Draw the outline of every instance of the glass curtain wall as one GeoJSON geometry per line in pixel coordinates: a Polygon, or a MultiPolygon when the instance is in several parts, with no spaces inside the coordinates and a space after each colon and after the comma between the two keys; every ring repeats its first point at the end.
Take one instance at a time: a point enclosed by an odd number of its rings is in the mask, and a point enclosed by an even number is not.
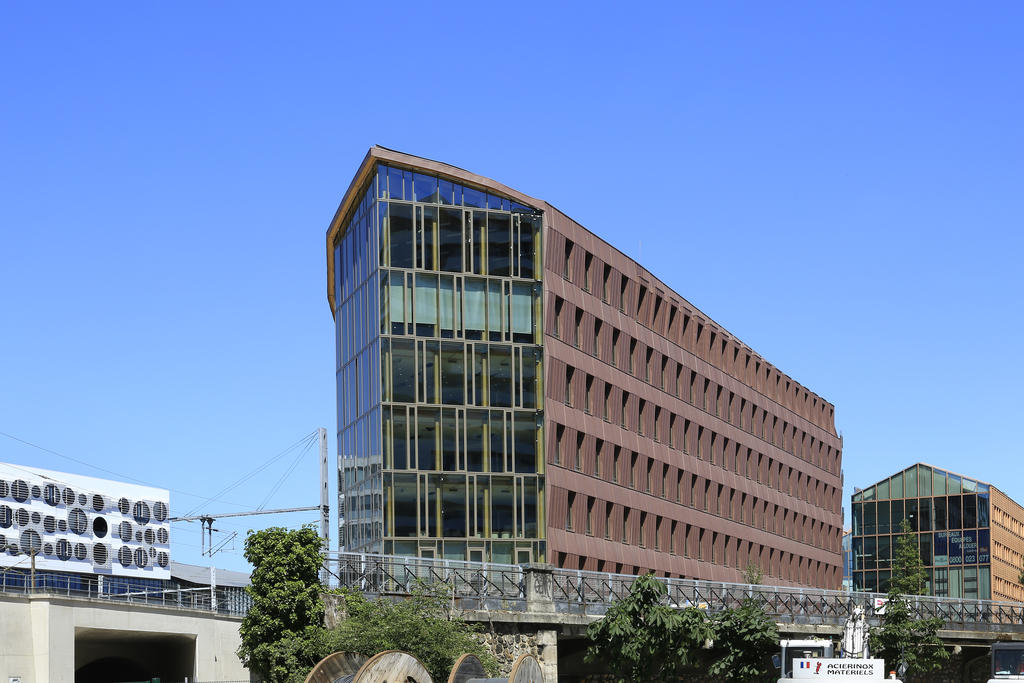
{"type": "MultiPolygon", "coordinates": [[[[376,417],[367,424],[369,442],[364,452],[356,430],[355,452],[369,454],[368,468],[358,457],[342,459],[343,479],[355,496],[370,496],[352,511],[367,512],[374,521],[365,526],[362,518],[344,520],[355,550],[378,550],[387,553],[502,562],[538,561],[544,558],[544,508],[541,320],[541,217],[539,212],[504,197],[414,171],[379,165],[366,194],[369,257],[373,260],[376,291],[356,314],[358,324],[372,323],[375,354],[376,417]]],[[[349,378],[339,374],[339,395],[354,393],[349,378]]],[[[339,338],[339,347],[359,342],[339,338]]]]}
{"type": "Polygon", "coordinates": [[[852,496],[853,532],[853,590],[884,592],[888,590],[892,562],[901,523],[905,518],[918,539],[922,561],[928,574],[928,586],[930,595],[979,599],[991,599],[990,510],[990,490],[988,484],[919,463],[852,496]]]}
{"type": "Polygon", "coordinates": [[[339,467],[339,508],[342,512],[339,527],[340,545],[348,551],[380,552],[382,531],[382,449],[381,445],[380,338],[378,331],[379,289],[377,204],[371,185],[356,206],[334,250],[335,274],[334,288],[337,307],[335,316],[339,467]]]}

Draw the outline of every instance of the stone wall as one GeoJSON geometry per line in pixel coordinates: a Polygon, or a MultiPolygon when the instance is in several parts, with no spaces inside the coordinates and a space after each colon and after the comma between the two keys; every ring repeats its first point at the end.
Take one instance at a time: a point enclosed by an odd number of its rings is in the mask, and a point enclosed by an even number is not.
{"type": "Polygon", "coordinates": [[[482,643],[497,659],[501,676],[508,676],[516,659],[523,654],[528,654],[537,658],[541,665],[545,682],[556,682],[558,676],[557,633],[552,630],[523,630],[513,624],[493,624],[491,628],[478,636],[482,643]]]}

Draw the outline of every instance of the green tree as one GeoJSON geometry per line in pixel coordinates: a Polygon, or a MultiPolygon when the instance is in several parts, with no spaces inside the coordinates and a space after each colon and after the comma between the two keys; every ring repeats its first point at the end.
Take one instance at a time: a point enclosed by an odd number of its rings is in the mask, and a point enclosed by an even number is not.
{"type": "Polygon", "coordinates": [[[698,671],[704,662],[706,644],[715,637],[710,622],[702,610],[691,607],[680,610],[666,604],[667,589],[664,584],[652,575],[638,577],[632,585],[628,596],[613,603],[603,619],[589,625],[587,631],[589,642],[586,658],[588,662],[598,663],[620,683],[674,680],[698,671]]]}
{"type": "Polygon", "coordinates": [[[449,614],[451,596],[447,584],[429,586],[423,585],[414,588],[409,598],[395,602],[386,599],[368,600],[358,591],[340,591],[344,602],[345,618],[328,637],[330,651],[356,652],[368,656],[390,649],[402,650],[414,655],[423,663],[435,681],[446,681],[457,658],[466,652],[477,655],[490,675],[497,675],[498,667],[496,659],[486,649],[476,635],[481,629],[449,614]]]}
{"type": "Polygon", "coordinates": [[[241,643],[238,653],[243,663],[270,683],[284,683],[294,679],[302,669],[308,670],[325,654],[322,622],[324,607],[320,594],[319,572],[322,564],[321,540],[310,525],[297,530],[275,527],[248,533],[243,554],[253,567],[250,586],[245,588],[252,598],[252,604],[240,627],[241,643]]]}
{"type": "Polygon", "coordinates": [[[763,581],[763,572],[759,566],[752,562],[748,562],[747,566],[743,573],[744,582],[753,585],[760,585],[763,581]]]}
{"type": "Polygon", "coordinates": [[[760,681],[772,671],[771,656],[779,651],[779,639],[775,621],[752,599],[748,599],[739,607],[718,612],[712,618],[715,635],[707,671],[714,680],[733,681],[760,681]]]}
{"type": "Polygon", "coordinates": [[[913,533],[907,520],[903,520],[893,556],[892,572],[882,625],[871,629],[870,644],[873,655],[884,659],[889,670],[899,670],[901,664],[906,664],[905,676],[924,675],[940,669],[948,659],[949,655],[937,633],[944,623],[941,618],[917,619],[912,615],[909,596],[926,594],[927,576],[921,561],[917,534],[913,533]]]}

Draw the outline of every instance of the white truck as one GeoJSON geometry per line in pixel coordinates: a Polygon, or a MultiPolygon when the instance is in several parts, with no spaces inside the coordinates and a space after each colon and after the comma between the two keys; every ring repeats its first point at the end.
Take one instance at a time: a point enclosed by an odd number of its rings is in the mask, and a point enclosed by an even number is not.
{"type": "Polygon", "coordinates": [[[991,666],[989,683],[1008,680],[1024,680],[1024,643],[1014,642],[1001,642],[991,645],[991,666]]]}
{"type": "Polygon", "coordinates": [[[773,662],[779,670],[779,683],[786,683],[790,680],[877,681],[888,680],[898,682],[894,674],[890,678],[886,678],[884,660],[852,657],[836,658],[832,641],[821,639],[780,641],[780,654],[773,657],[773,662]]]}

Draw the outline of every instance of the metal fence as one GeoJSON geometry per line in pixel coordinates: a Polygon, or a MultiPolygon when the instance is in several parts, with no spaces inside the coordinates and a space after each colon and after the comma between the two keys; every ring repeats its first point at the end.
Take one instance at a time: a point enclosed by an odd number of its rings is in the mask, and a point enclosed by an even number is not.
{"type": "MultiPolygon", "coordinates": [[[[418,582],[445,584],[452,594],[455,606],[464,609],[494,609],[524,612],[527,608],[526,586],[531,570],[529,566],[464,562],[436,559],[349,553],[332,554],[329,565],[342,586],[380,595],[408,595],[418,582]]],[[[876,609],[884,602],[885,594],[677,579],[660,579],[667,587],[667,604],[679,607],[693,606],[713,612],[738,606],[752,599],[779,623],[842,625],[858,606],[864,609],[871,623],[880,620],[876,609]]],[[[556,613],[602,616],[614,601],[626,597],[637,576],[565,569],[552,569],[549,595],[532,597],[550,600],[556,613]]],[[[918,618],[941,617],[946,628],[955,630],[1024,631],[1024,603],[923,596],[907,597],[912,615],[918,618]]]]}
{"type": "Polygon", "coordinates": [[[251,603],[251,598],[241,587],[221,587],[212,592],[209,587],[187,588],[163,588],[141,585],[135,581],[103,576],[48,573],[38,573],[33,577],[27,573],[5,571],[0,573],[0,592],[11,594],[43,594],[94,599],[115,602],[207,611],[233,616],[240,616],[246,613],[251,603]],[[216,594],[216,608],[212,601],[216,594]]]}

